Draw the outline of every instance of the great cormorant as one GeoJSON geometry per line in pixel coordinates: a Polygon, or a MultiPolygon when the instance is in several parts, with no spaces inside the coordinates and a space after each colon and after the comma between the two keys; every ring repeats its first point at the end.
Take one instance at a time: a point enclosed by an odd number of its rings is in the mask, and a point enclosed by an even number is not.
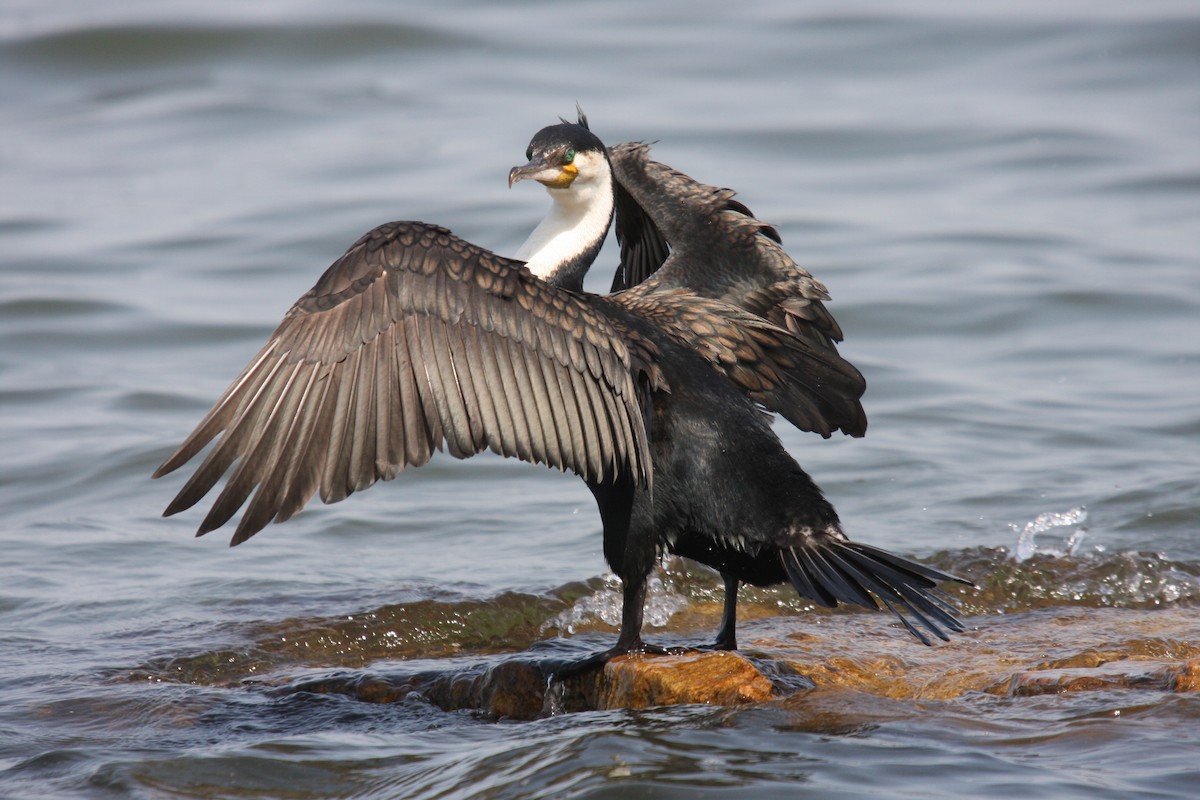
{"type": "Polygon", "coordinates": [[[580,121],[549,126],[532,137],[525,165],[511,170],[508,181],[538,180],[554,199],[549,213],[513,260],[475,246],[434,225],[417,222],[386,223],[363,236],[294,304],[263,348],[154,477],[174,471],[223,434],[165,512],[172,515],[197,503],[232,467],[232,473],[198,530],[198,536],[222,526],[249,500],[233,535],[233,546],[298,512],[317,491],[327,504],[428,460],[437,448],[461,459],[485,450],[576,472],[594,494],[602,517],[604,556],[624,585],[622,625],[616,645],[588,662],[630,652],[661,652],[640,639],[647,577],[664,551],[694,559],[721,572],[727,592],[716,648],[736,649],[736,600],[740,581],[761,585],[790,582],[803,597],[829,608],[843,601],[877,609],[881,600],[922,643],[930,642],[908,617],[942,639],[962,625],[935,585],[954,577],[845,537],[834,509],[773,433],[768,412],[777,412],[803,430],[862,436],[864,379],[835,349],[842,333],[825,307],[826,289],[783,252],[778,234],[725,191],[706,186],[649,158],[647,145],[634,143],[608,148],[580,121]],[[622,255],[611,295],[585,294],[582,279],[599,252],[614,213],[622,255]]]}

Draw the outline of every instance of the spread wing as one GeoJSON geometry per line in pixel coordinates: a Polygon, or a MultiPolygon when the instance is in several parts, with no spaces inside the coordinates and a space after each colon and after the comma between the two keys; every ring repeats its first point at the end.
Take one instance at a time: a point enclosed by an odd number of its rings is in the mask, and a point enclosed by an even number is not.
{"type": "Polygon", "coordinates": [[[601,482],[626,473],[645,485],[652,473],[644,419],[638,396],[639,355],[629,350],[614,323],[584,297],[549,286],[516,263],[469,244],[437,226],[402,221],[382,226],[361,237],[291,309],[263,348],[179,448],[155,473],[155,478],[182,466],[218,435],[222,436],[164,513],[170,515],[195,505],[232,467],[232,473],[197,532],[199,536],[224,524],[250,499],[231,542],[238,545],[273,520],[282,521],[299,511],[318,490],[324,502],[332,502],[428,460],[437,448],[462,459],[484,450],[573,471],[589,481],[601,482]]]}
{"type": "Polygon", "coordinates": [[[685,289],[701,296],[720,299],[765,318],[816,345],[831,347],[842,338],[842,331],[822,302],[829,299],[825,287],[785,253],[777,230],[756,218],[746,206],[734,199],[735,192],[702,184],[682,173],[649,158],[649,147],[642,143],[624,143],[609,149],[616,184],[616,232],[622,255],[612,291],[644,286],[642,290],[685,289]]]}
{"type": "Polygon", "coordinates": [[[824,286],[786,255],[776,229],[760,221],[726,189],[710,187],[649,158],[646,144],[628,142],[609,149],[616,183],[616,223],[622,258],[614,286],[623,305],[639,307],[641,314],[653,314],[656,304],[670,310],[658,323],[666,329],[685,319],[690,329],[676,332],[754,399],[802,429],[829,435],[834,430],[861,437],[868,423],[860,402],[866,386],[861,374],[836,351],[843,332],[822,302],[829,299],[824,286]]]}

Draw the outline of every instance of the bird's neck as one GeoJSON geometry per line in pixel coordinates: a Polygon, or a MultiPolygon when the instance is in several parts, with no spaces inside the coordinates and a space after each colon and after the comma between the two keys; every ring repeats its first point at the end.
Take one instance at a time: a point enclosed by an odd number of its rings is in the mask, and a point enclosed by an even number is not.
{"type": "Polygon", "coordinates": [[[549,212],[517,252],[515,257],[524,261],[529,270],[551,284],[582,292],[584,276],[599,253],[613,216],[614,202],[611,172],[606,161],[600,172],[583,183],[578,179],[567,189],[547,189],[553,201],[549,212]]]}

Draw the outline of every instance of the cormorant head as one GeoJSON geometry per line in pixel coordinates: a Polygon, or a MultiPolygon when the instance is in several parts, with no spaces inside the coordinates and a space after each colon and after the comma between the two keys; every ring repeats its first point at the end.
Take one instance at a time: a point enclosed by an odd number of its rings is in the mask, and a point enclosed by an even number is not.
{"type": "Polygon", "coordinates": [[[606,151],[602,142],[588,129],[586,117],[580,114],[579,124],[564,122],[543,128],[532,139],[526,153],[529,163],[512,169],[509,174],[509,186],[523,179],[533,179],[544,185],[554,195],[554,190],[568,190],[575,184],[591,184],[594,178],[609,174],[606,151]]]}
{"type": "Polygon", "coordinates": [[[586,117],[579,111],[578,123],[563,122],[543,129],[532,138],[526,156],[530,163],[510,170],[509,185],[524,179],[533,179],[544,185],[553,200],[550,210],[515,255],[531,273],[557,286],[582,292],[584,276],[600,250],[613,217],[615,202],[612,173],[606,149],[603,144],[588,128],[586,117]]]}

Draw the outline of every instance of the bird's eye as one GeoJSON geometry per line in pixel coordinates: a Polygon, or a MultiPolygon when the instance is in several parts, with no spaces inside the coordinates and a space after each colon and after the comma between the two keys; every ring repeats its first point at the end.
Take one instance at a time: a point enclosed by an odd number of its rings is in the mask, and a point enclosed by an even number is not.
{"type": "Polygon", "coordinates": [[[573,148],[569,148],[565,153],[564,162],[566,164],[572,164],[575,157],[575,151],[573,148]]]}

